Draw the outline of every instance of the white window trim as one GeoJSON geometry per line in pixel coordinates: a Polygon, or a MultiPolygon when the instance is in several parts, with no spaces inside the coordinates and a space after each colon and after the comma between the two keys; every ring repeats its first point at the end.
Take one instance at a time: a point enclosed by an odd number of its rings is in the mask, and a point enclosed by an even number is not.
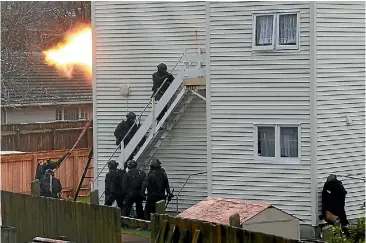
{"type": "Polygon", "coordinates": [[[253,13],[252,18],[252,50],[255,51],[264,51],[289,50],[293,50],[295,51],[300,49],[300,11],[278,11],[274,12],[271,12],[253,13]],[[297,32],[296,45],[279,45],[279,16],[282,15],[286,15],[288,14],[297,14],[297,32]],[[256,34],[256,17],[259,16],[267,16],[271,14],[274,18],[273,25],[273,41],[271,46],[256,46],[256,40],[255,42],[256,34]]]}
{"type": "Polygon", "coordinates": [[[254,143],[253,147],[254,155],[254,160],[255,162],[284,164],[289,163],[289,164],[296,163],[296,164],[301,162],[301,125],[299,124],[288,124],[284,123],[278,124],[264,123],[261,123],[257,124],[253,124],[253,139],[254,143]],[[298,129],[298,157],[296,158],[290,158],[280,157],[280,127],[297,127],[298,129]],[[258,155],[258,127],[274,127],[275,129],[275,157],[262,157],[258,155]]]}
{"type": "Polygon", "coordinates": [[[275,36],[276,24],[275,26],[276,18],[276,14],[274,13],[263,13],[261,14],[253,14],[252,27],[252,49],[255,50],[274,50],[275,46],[275,36]],[[264,16],[269,16],[269,15],[273,16],[273,24],[272,41],[272,45],[264,46],[257,46],[256,43],[256,23],[257,17],[264,16]]]}
{"type": "Polygon", "coordinates": [[[281,50],[298,50],[300,46],[300,12],[282,12],[276,14],[276,33],[275,37],[276,49],[281,50]],[[279,17],[282,15],[288,15],[291,14],[296,14],[297,16],[297,27],[296,32],[297,30],[296,37],[296,45],[280,45],[279,42],[279,17]]]}

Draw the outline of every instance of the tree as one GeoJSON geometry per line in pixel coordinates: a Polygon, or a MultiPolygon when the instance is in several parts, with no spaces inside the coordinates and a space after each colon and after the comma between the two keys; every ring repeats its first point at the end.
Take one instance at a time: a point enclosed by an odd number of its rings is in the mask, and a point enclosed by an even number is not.
{"type": "MultiPolygon", "coordinates": [[[[10,93],[20,93],[15,96],[24,97],[28,104],[32,101],[27,96],[30,89],[19,89],[19,83],[15,82],[15,77],[24,77],[24,81],[22,81],[22,85],[27,85],[27,74],[35,64],[34,55],[40,55],[45,50],[55,45],[63,40],[65,33],[79,24],[90,24],[91,8],[91,2],[75,1],[41,2],[19,1],[3,1],[1,4],[1,86],[2,90],[1,99],[2,103],[12,104],[10,93]]],[[[22,102],[18,100],[17,103],[22,102]]]]}

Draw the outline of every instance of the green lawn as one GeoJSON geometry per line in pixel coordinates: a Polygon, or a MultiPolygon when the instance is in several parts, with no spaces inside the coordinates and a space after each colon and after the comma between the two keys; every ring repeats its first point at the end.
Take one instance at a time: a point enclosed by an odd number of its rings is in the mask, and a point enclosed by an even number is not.
{"type": "Polygon", "coordinates": [[[122,228],[121,229],[121,233],[124,234],[136,235],[137,236],[149,238],[151,237],[151,231],[139,231],[134,229],[122,228]]]}

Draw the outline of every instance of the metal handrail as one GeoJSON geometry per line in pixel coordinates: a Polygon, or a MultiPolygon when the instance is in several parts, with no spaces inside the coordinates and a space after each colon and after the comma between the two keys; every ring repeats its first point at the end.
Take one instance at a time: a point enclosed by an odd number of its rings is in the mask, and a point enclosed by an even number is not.
{"type": "Polygon", "coordinates": [[[208,172],[206,171],[200,171],[202,172],[198,172],[190,174],[181,188],[176,196],[176,212],[178,215],[179,208],[178,210],[179,202],[179,196],[181,192],[184,188],[191,176],[195,175],[204,174],[208,172]]]}
{"type": "MultiPolygon", "coordinates": [[[[111,160],[117,151],[120,146],[122,150],[122,144],[124,147],[124,141],[131,131],[134,126],[137,125],[137,121],[141,122],[141,118],[143,114],[146,110],[147,108],[152,102],[155,98],[155,97],[161,89],[168,79],[169,78],[166,78],[163,83],[159,86],[158,90],[153,94],[149,102],[148,103],[141,112],[138,117],[135,121],[119,144],[118,144],[116,148],[110,157],[95,178],[92,183],[94,189],[94,184],[95,182],[99,177],[107,165],[109,160],[111,160]]],[[[182,54],[180,58],[173,68],[170,72],[170,74],[173,72],[182,59],[184,54],[182,54]]]]}

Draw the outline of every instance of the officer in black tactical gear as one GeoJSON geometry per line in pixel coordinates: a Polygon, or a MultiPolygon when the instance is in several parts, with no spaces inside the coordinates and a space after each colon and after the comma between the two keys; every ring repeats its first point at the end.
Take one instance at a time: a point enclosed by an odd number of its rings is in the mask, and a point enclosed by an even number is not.
{"type": "Polygon", "coordinates": [[[45,172],[44,176],[40,181],[40,196],[56,198],[60,198],[60,194],[62,190],[62,186],[61,185],[60,180],[55,177],[54,178],[54,173],[51,169],[47,169],[45,172]]]}
{"type": "MultiPolygon", "coordinates": [[[[119,145],[127,133],[128,134],[124,141],[124,147],[126,147],[141,125],[139,124],[135,124],[136,117],[136,113],[130,112],[126,115],[127,120],[122,120],[122,122],[118,124],[118,125],[115,130],[114,135],[116,138],[116,145],[119,145]],[[129,131],[131,127],[132,127],[131,131],[129,133],[127,132],[129,131]]],[[[131,154],[128,160],[131,160],[136,153],[137,153],[139,149],[143,144],[146,140],[146,136],[144,136],[136,148],[131,154]]]]}
{"type": "MultiPolygon", "coordinates": [[[[152,92],[153,90],[153,95],[157,92],[160,86],[164,83],[164,84],[156,95],[155,98],[156,101],[159,101],[170,85],[173,81],[175,77],[171,74],[167,72],[167,65],[163,63],[160,63],[157,67],[158,69],[159,70],[152,75],[153,83],[152,92]],[[165,79],[167,79],[165,83],[164,82],[165,79]]],[[[162,111],[157,118],[159,122],[164,115],[167,110],[167,106],[165,106],[165,107],[162,111]]]]}
{"type": "Polygon", "coordinates": [[[124,141],[124,147],[126,147],[129,142],[137,131],[139,127],[137,124],[134,124],[136,119],[136,114],[133,112],[129,112],[126,116],[127,120],[121,120],[123,121],[119,123],[115,130],[114,135],[116,138],[116,145],[119,145],[130,129],[132,127],[131,131],[130,132],[127,136],[124,141]]]}
{"type": "Polygon", "coordinates": [[[121,210],[122,212],[123,205],[123,201],[124,199],[122,189],[122,180],[124,175],[126,171],[125,172],[126,167],[122,170],[121,170],[117,168],[118,164],[119,163],[114,160],[109,160],[108,163],[109,172],[107,174],[105,178],[105,205],[110,206],[112,206],[113,202],[116,201],[118,206],[121,210]]]}
{"type": "Polygon", "coordinates": [[[339,181],[335,175],[332,174],[328,176],[327,180],[324,185],[322,192],[322,210],[323,216],[326,222],[333,225],[340,224],[344,232],[348,235],[348,230],[345,228],[349,223],[346,216],[345,207],[345,200],[347,192],[344,187],[341,181],[339,181]]]}
{"type": "Polygon", "coordinates": [[[47,162],[42,164],[40,163],[37,164],[35,179],[42,180],[45,174],[45,173],[48,169],[53,170],[59,167],[60,165],[69,154],[70,156],[70,152],[67,153],[57,161],[55,162],[54,163],[51,159],[47,160],[47,162]]]}
{"type": "Polygon", "coordinates": [[[130,160],[127,162],[128,172],[124,175],[122,184],[123,186],[123,191],[125,195],[124,205],[122,215],[125,216],[130,216],[130,214],[133,204],[137,205],[136,206],[136,213],[138,219],[144,219],[143,204],[144,199],[141,194],[141,190],[143,182],[146,176],[146,174],[144,171],[137,169],[137,164],[134,160],[130,160]]]}
{"type": "Polygon", "coordinates": [[[162,163],[157,159],[153,159],[150,165],[150,170],[145,180],[144,181],[143,186],[141,191],[142,195],[146,196],[145,192],[147,188],[147,198],[145,206],[144,215],[146,220],[150,220],[150,214],[155,213],[155,203],[161,200],[165,200],[167,196],[168,197],[169,200],[174,197],[170,190],[169,181],[167,175],[165,171],[161,166],[162,163]],[[167,194],[165,197],[165,190],[167,194]]]}

